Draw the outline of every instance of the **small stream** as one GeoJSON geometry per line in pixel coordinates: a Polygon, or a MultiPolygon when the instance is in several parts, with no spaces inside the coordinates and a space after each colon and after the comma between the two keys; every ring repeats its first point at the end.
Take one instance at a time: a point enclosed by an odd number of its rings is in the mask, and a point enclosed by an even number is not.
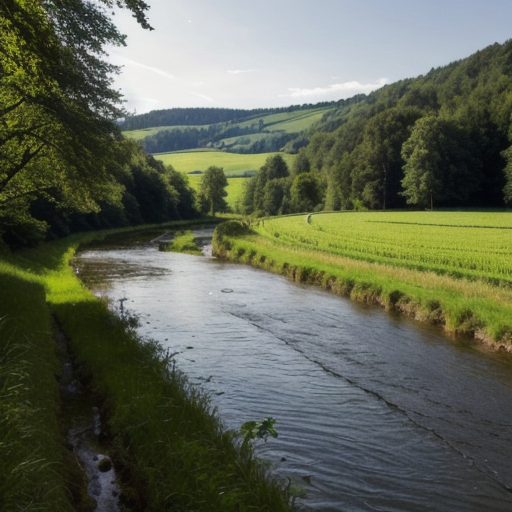
{"type": "Polygon", "coordinates": [[[140,333],[155,339],[174,353],[178,366],[196,383],[209,392],[226,427],[238,429],[243,422],[273,416],[280,436],[258,446],[259,456],[273,463],[275,472],[301,486],[308,496],[297,501],[298,509],[312,511],[418,511],[511,512],[512,506],[512,365],[510,356],[482,352],[467,342],[453,342],[432,327],[389,314],[377,308],[364,307],[318,289],[289,282],[284,278],[248,267],[218,261],[213,258],[161,252],[149,245],[126,248],[91,249],[79,255],[76,268],[96,291],[140,318],[140,333]]]}

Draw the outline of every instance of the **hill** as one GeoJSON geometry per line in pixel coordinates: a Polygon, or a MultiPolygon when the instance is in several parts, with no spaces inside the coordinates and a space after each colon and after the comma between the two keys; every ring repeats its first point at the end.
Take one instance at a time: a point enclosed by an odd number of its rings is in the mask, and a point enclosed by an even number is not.
{"type": "Polygon", "coordinates": [[[310,134],[309,144],[298,155],[305,166],[318,176],[323,186],[322,209],[350,209],[358,206],[373,209],[401,208],[410,205],[417,207],[456,206],[502,207],[512,200],[512,39],[502,44],[494,44],[466,58],[432,70],[425,75],[388,85],[366,96],[362,101],[344,108],[336,107],[327,112],[310,134]]]}
{"type": "MultiPolygon", "coordinates": [[[[137,116],[128,117],[120,125],[126,137],[140,141],[144,149],[151,153],[159,153],[199,148],[219,149],[237,153],[259,153],[280,151],[285,148],[289,152],[295,152],[308,141],[304,134],[327,113],[333,109],[340,106],[340,102],[312,104],[275,109],[240,110],[196,108],[160,110],[137,116]]],[[[362,100],[362,96],[347,101],[353,102],[362,100]]]]}

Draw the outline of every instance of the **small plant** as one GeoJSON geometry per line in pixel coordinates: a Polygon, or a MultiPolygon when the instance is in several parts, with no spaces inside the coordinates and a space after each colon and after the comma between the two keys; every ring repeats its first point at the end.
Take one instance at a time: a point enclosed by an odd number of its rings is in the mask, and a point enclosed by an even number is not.
{"type": "Polygon", "coordinates": [[[249,446],[250,441],[256,438],[262,439],[266,442],[269,436],[277,438],[278,434],[274,427],[276,420],[271,417],[261,421],[249,421],[244,423],[241,427],[240,432],[243,437],[242,448],[245,449],[249,446]]]}

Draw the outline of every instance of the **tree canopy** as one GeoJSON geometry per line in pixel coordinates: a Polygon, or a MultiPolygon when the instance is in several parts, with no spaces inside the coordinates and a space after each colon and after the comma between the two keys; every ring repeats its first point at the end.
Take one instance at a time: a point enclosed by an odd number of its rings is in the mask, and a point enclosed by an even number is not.
{"type": "Polygon", "coordinates": [[[198,200],[200,213],[214,215],[218,212],[225,212],[228,210],[228,206],[225,200],[227,193],[225,189],[228,184],[227,179],[222,168],[214,166],[210,166],[204,173],[201,179],[198,200]]]}
{"type": "Polygon", "coordinates": [[[105,60],[105,46],[125,45],[125,38],[116,28],[106,10],[114,6],[129,9],[143,28],[151,29],[145,14],[149,6],[141,0],[47,0],[36,2],[29,0],[2,0],[0,7],[0,231],[12,239],[16,232],[28,240],[43,236],[49,225],[44,218],[55,217],[54,211],[66,212],[97,213],[106,206],[122,207],[125,187],[115,174],[120,161],[126,161],[127,147],[114,123],[123,114],[121,93],[113,88],[113,77],[120,70],[105,60]]]}
{"type": "Polygon", "coordinates": [[[357,205],[375,209],[400,208],[407,204],[418,207],[455,206],[502,207],[506,204],[512,205],[512,75],[512,39],[502,44],[495,44],[467,58],[444,67],[430,70],[426,75],[388,85],[351,104],[341,105],[329,113],[309,135],[309,144],[299,151],[301,166],[317,174],[321,182],[324,207],[331,209],[349,209],[357,205]]]}

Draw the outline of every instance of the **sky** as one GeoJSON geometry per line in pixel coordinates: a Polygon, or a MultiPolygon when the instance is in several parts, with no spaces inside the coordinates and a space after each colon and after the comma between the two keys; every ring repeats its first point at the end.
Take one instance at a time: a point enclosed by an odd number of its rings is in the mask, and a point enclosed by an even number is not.
{"type": "Polygon", "coordinates": [[[268,108],[346,99],[360,93],[368,93],[387,84],[425,74],[430,70],[464,58],[496,42],[501,44],[512,37],[512,0],[145,0],[150,6],[148,17],[154,31],[143,30],[126,10],[116,11],[112,21],[126,37],[127,46],[109,49],[109,61],[123,67],[113,86],[123,93],[127,112],[139,114],[158,109],[202,107],[245,109],[268,108]]]}

